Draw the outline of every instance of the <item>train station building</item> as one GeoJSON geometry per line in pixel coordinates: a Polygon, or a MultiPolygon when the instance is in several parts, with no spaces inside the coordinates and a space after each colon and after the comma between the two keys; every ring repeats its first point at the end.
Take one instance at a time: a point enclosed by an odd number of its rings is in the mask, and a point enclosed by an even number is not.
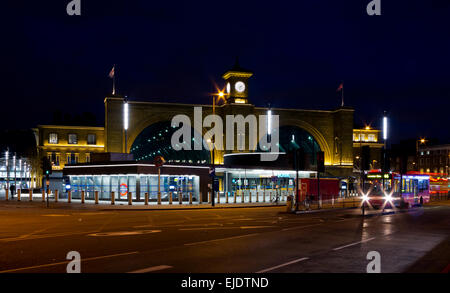
{"type": "MultiPolygon", "coordinates": [[[[325,171],[323,175],[347,180],[354,172],[355,148],[359,147],[355,138],[354,121],[354,110],[348,106],[330,110],[310,110],[258,107],[252,104],[248,82],[253,73],[236,65],[223,75],[226,85],[223,101],[210,105],[132,101],[119,96],[109,96],[104,99],[105,115],[104,127],[77,127],[42,125],[35,128],[40,156],[48,156],[53,163],[54,171],[71,177],[71,187],[82,186],[94,190],[96,186],[103,186],[101,191],[104,196],[111,191],[120,192],[121,183],[125,183],[138,199],[145,190],[154,195],[154,181],[157,173],[153,163],[154,157],[161,156],[166,160],[162,173],[164,179],[163,188],[166,193],[181,186],[181,192],[207,193],[211,186],[211,178],[204,174],[214,165],[220,192],[224,194],[241,190],[256,191],[277,188],[286,194],[294,191],[295,174],[292,164],[287,163],[286,154],[300,147],[308,156],[308,168],[299,172],[299,176],[305,178],[315,178],[317,164],[316,155],[319,151],[324,153],[325,171]],[[257,162],[242,164],[241,158],[264,151],[257,146],[252,148],[249,136],[242,133],[234,132],[235,141],[239,140],[239,136],[243,136],[245,148],[238,150],[210,150],[203,148],[199,150],[175,150],[172,146],[171,139],[177,129],[170,124],[175,115],[185,115],[194,121],[194,107],[201,107],[203,117],[213,114],[220,116],[224,122],[229,115],[241,115],[245,118],[249,115],[279,115],[278,148],[281,157],[269,166],[257,162]],[[129,162],[93,162],[92,155],[99,153],[119,153],[131,155],[133,159],[129,162]],[[113,167],[108,165],[117,164],[113,167]]],[[[210,141],[197,141],[193,140],[193,144],[209,145],[210,141]]],[[[201,136],[203,138],[208,129],[203,126],[201,136]]],[[[377,131],[372,131],[369,135],[378,135],[377,131]]],[[[370,137],[371,143],[376,143],[376,139],[370,137]]],[[[227,138],[224,132],[223,141],[227,138]]]]}

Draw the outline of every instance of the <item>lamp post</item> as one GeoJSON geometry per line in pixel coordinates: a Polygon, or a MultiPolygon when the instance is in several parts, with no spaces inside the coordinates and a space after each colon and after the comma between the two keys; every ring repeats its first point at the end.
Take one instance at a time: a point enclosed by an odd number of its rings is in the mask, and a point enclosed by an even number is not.
{"type": "MultiPolygon", "coordinates": [[[[212,179],[211,188],[211,204],[214,208],[215,204],[215,193],[214,195],[215,190],[214,186],[215,182],[215,137],[211,137],[211,142],[212,146],[211,149],[212,155],[211,153],[212,161],[212,171],[211,175],[212,179]]],[[[224,99],[225,95],[224,91],[219,90],[217,94],[213,94],[213,115],[215,115],[216,97],[220,99],[224,99]]]]}
{"type": "Polygon", "coordinates": [[[127,135],[129,114],[129,106],[127,100],[124,101],[123,110],[123,118],[124,136],[124,144],[125,150],[124,148],[124,153],[127,153],[127,135]]]}
{"type": "Polygon", "coordinates": [[[5,153],[6,165],[6,174],[7,176],[6,189],[9,190],[9,153],[8,149],[5,153]]]}
{"type": "Polygon", "coordinates": [[[16,182],[17,178],[16,177],[16,153],[13,157],[14,173],[14,188],[12,193],[11,191],[11,198],[14,198],[14,193],[16,192],[17,186],[16,182]]]}
{"type": "Polygon", "coordinates": [[[388,136],[388,120],[387,116],[386,111],[384,111],[383,120],[383,138],[384,144],[383,161],[382,178],[383,190],[385,187],[385,178],[384,174],[386,170],[386,143],[388,136]]]}

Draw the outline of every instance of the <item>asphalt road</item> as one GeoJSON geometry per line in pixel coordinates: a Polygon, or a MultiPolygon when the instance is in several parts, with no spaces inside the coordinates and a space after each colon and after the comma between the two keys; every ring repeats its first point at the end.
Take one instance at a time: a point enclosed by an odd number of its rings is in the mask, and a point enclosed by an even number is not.
{"type": "Polygon", "coordinates": [[[81,254],[81,272],[125,272],[200,273],[309,272],[350,272],[365,273],[368,262],[367,258],[368,251],[378,251],[381,257],[381,272],[441,272],[448,270],[450,262],[449,238],[450,232],[450,206],[430,206],[392,214],[382,215],[378,212],[371,216],[362,218],[359,210],[344,210],[296,215],[284,213],[285,208],[275,207],[198,210],[150,211],[47,209],[36,203],[11,203],[0,203],[0,272],[47,272],[64,273],[69,262],[66,258],[69,251],[76,251],[81,254]]]}

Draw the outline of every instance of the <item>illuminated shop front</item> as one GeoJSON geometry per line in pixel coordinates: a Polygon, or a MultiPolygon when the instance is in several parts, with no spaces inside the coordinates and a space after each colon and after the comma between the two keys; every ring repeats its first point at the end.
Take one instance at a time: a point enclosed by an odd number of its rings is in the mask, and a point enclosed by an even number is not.
{"type": "MultiPolygon", "coordinates": [[[[222,175],[223,183],[223,188],[224,194],[232,195],[234,192],[251,194],[256,197],[256,192],[263,193],[263,192],[285,196],[295,193],[295,182],[296,176],[295,171],[291,170],[269,169],[254,169],[232,168],[217,168],[217,171],[222,175]]],[[[316,178],[315,172],[305,171],[299,171],[299,179],[304,178],[316,178]]]]}
{"type": "MultiPolygon", "coordinates": [[[[100,200],[111,200],[111,195],[113,191],[116,201],[127,201],[130,192],[133,201],[144,201],[146,192],[148,193],[150,203],[157,203],[158,193],[158,169],[154,164],[150,164],[130,162],[122,162],[116,164],[112,163],[106,164],[88,164],[68,166],[64,167],[65,182],[63,182],[66,197],[68,190],[71,190],[73,199],[81,199],[81,192],[85,191],[85,199],[89,199],[93,200],[95,196],[95,191],[98,191],[100,200]]],[[[209,167],[199,166],[165,165],[161,168],[160,185],[161,199],[166,202],[171,194],[174,201],[181,195],[184,201],[188,200],[191,193],[194,202],[198,201],[200,194],[202,194],[202,198],[206,199],[208,182],[209,178],[208,173],[209,167]]]]}

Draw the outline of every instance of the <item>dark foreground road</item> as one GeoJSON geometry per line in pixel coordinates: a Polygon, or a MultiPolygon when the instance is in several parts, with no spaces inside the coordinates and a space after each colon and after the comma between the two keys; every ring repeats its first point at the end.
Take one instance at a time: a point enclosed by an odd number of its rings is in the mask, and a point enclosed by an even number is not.
{"type": "Polygon", "coordinates": [[[346,210],[296,215],[284,213],[284,208],[272,207],[210,210],[158,211],[111,211],[46,209],[37,204],[1,203],[0,208],[0,272],[46,272],[65,273],[68,261],[65,257],[70,250],[81,253],[81,272],[184,272],[188,273],[207,272],[355,272],[364,273],[369,262],[366,258],[368,251],[378,251],[381,256],[381,272],[441,272],[448,270],[450,262],[449,240],[450,230],[450,206],[431,206],[388,215],[379,215],[361,218],[359,210],[346,210]]]}

